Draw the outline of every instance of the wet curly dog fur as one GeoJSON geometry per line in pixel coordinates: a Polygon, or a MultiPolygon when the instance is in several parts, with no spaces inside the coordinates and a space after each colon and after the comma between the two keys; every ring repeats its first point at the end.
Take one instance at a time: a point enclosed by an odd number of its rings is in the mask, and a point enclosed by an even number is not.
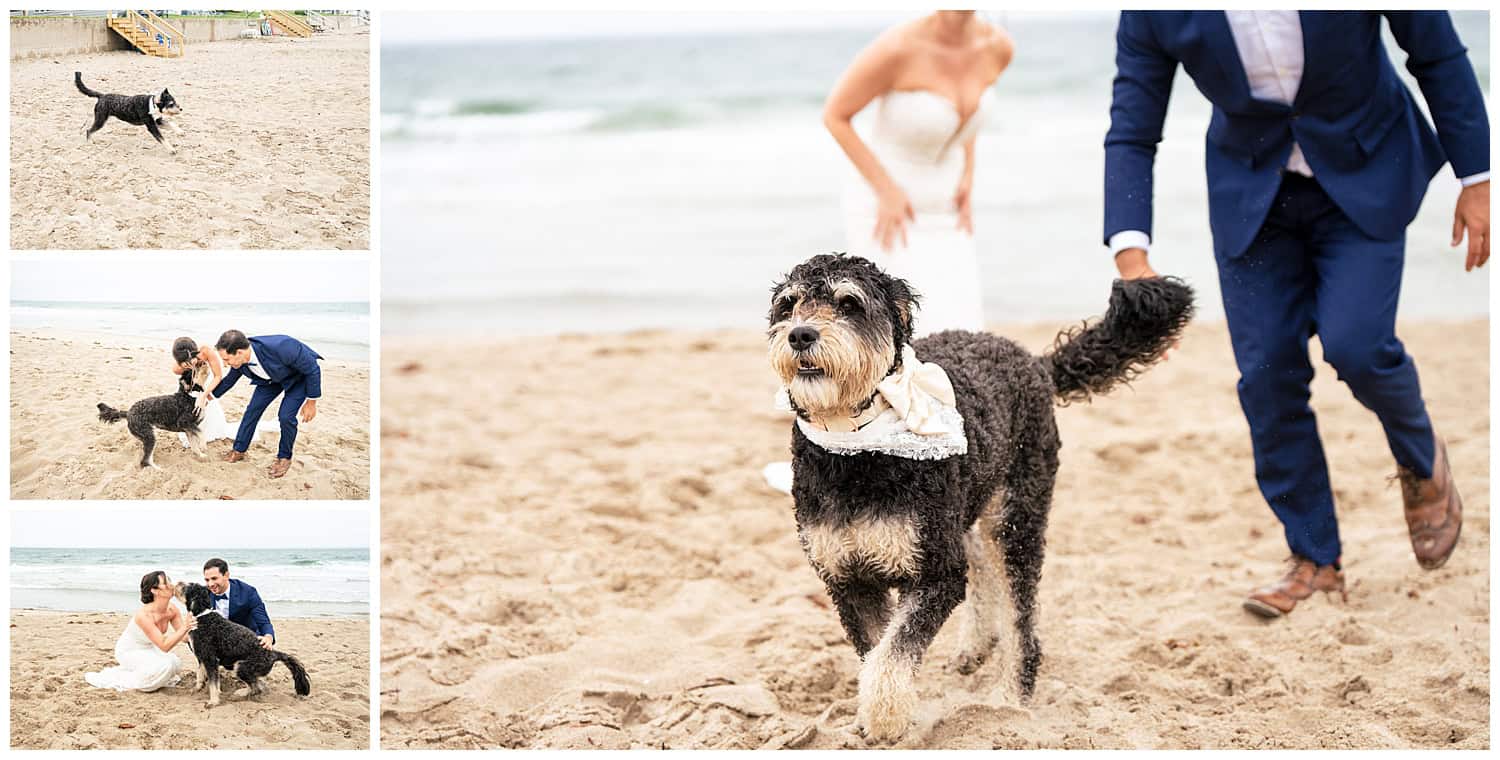
{"type": "Polygon", "coordinates": [[[267,676],[276,662],[283,662],[292,674],[296,695],[305,696],[310,693],[310,681],[301,663],[291,655],[261,646],[259,639],[253,631],[214,612],[212,594],[206,586],[190,583],[178,583],[174,594],[197,619],[197,625],[190,633],[192,649],[197,660],[198,688],[208,687],[207,707],[212,708],[220,703],[220,668],[231,669],[246,686],[235,693],[236,697],[249,697],[265,692],[259,679],[267,676]]]}
{"type": "MultiPolygon", "coordinates": [[[[1033,693],[1042,656],[1036,632],[1038,585],[1060,444],[1053,407],[1105,393],[1155,362],[1186,325],[1193,312],[1191,288],[1173,278],[1115,282],[1106,315],[1097,323],[1062,332],[1052,349],[1039,358],[999,335],[947,330],[910,343],[919,359],[942,366],[952,382],[968,443],[967,453],[939,460],[916,460],[878,453],[832,454],[811,443],[795,424],[792,433],[795,515],[803,550],[829,591],[850,642],[860,657],[857,727],[873,740],[894,741],[907,729],[916,702],[915,675],[926,650],[950,614],[968,598],[958,669],[968,674],[983,664],[999,641],[1002,598],[1008,590],[1014,610],[1020,692],[1025,699],[1033,693]]],[[[901,348],[911,339],[919,298],[905,281],[889,276],[864,258],[820,254],[797,266],[773,290],[768,333],[770,363],[786,386],[793,410],[804,419],[856,415],[871,405],[877,383],[901,367],[901,348]]]]}
{"type": "Polygon", "coordinates": [[[143,450],[140,467],[156,467],[153,458],[156,441],[154,429],[159,428],[167,431],[184,433],[194,453],[201,458],[208,457],[205,444],[199,432],[199,414],[196,406],[197,396],[205,392],[204,385],[208,377],[209,370],[206,364],[199,364],[192,369],[183,371],[179,378],[179,386],[176,393],[142,399],[123,412],[102,403],[97,404],[100,419],[107,423],[124,419],[131,434],[141,441],[143,450]]]}

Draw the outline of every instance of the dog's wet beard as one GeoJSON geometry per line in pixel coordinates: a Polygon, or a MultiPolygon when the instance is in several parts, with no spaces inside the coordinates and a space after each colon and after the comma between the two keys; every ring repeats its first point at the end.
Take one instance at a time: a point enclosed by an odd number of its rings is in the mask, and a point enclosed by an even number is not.
{"type": "Polygon", "coordinates": [[[795,409],[814,416],[853,416],[868,406],[877,385],[892,369],[897,355],[889,319],[879,307],[871,305],[852,313],[841,311],[837,305],[806,297],[800,299],[789,316],[773,324],[769,331],[769,358],[774,369],[788,388],[795,409]],[[800,326],[811,327],[820,333],[817,342],[803,352],[794,351],[788,339],[791,329],[800,326]],[[807,365],[822,372],[806,372],[807,365]]]}

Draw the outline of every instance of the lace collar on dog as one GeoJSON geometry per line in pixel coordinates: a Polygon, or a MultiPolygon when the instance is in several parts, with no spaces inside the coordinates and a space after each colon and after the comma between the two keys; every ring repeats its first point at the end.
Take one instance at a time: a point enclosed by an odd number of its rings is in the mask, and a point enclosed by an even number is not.
{"type": "Polygon", "coordinates": [[[811,442],[833,454],[880,453],[912,459],[935,460],[967,453],[967,442],[952,385],[945,371],[936,364],[920,362],[909,345],[902,349],[902,368],[879,382],[870,407],[855,417],[797,419],[798,427],[811,442]]]}
{"type": "Polygon", "coordinates": [[[195,615],[195,618],[200,618],[205,616],[209,614],[220,614],[216,608],[209,608],[195,615]]]}

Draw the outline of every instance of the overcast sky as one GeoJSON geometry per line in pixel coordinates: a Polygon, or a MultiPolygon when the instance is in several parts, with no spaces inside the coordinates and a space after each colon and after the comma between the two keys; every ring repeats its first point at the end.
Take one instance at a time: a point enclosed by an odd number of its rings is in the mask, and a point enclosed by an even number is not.
{"type": "Polygon", "coordinates": [[[370,267],[369,256],[357,254],[234,254],[221,252],[210,255],[153,254],[135,253],[127,257],[85,254],[51,255],[44,258],[14,258],[12,265],[12,300],[169,303],[244,302],[368,302],[370,267]]]}
{"type": "MultiPolygon", "coordinates": [[[[847,28],[880,28],[925,14],[922,10],[905,11],[855,12],[619,12],[578,11],[561,13],[383,13],[382,45],[422,42],[491,39],[531,39],[618,36],[667,35],[847,28]]],[[[1010,19],[1109,14],[1117,11],[1077,10],[1062,12],[980,11],[983,17],[1004,23],[1010,19]]]]}
{"type": "Polygon", "coordinates": [[[223,502],[205,502],[177,507],[96,507],[11,511],[11,546],[21,548],[100,548],[195,549],[208,546],[233,549],[368,548],[370,517],[367,509],[320,509],[303,506],[294,508],[228,506],[223,502]]]}

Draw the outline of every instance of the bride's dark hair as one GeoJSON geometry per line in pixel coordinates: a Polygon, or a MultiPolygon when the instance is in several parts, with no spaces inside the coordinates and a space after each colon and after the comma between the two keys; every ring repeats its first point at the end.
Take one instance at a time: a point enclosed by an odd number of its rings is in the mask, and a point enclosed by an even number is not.
{"type": "Polygon", "coordinates": [[[140,588],[141,592],[141,599],[142,603],[150,603],[154,599],[152,591],[160,583],[160,579],[165,575],[164,571],[153,571],[142,577],[140,588]]]}
{"type": "Polygon", "coordinates": [[[199,353],[199,349],[195,341],[188,337],[179,337],[173,343],[172,350],[172,354],[174,358],[179,364],[187,362],[196,357],[199,353]]]}

